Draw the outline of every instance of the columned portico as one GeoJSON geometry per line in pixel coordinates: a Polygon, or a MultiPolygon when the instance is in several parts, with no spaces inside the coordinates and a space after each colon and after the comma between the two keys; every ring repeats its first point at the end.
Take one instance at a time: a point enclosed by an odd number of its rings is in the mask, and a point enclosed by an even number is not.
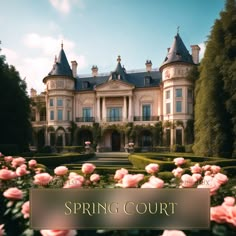
{"type": "Polygon", "coordinates": [[[101,116],[100,103],[100,97],[97,97],[97,122],[100,122],[101,116]]]}
{"type": "Polygon", "coordinates": [[[102,118],[103,122],[106,122],[106,115],[107,117],[106,112],[106,98],[105,95],[102,99],[102,118]]]}
{"type": "Polygon", "coordinates": [[[132,115],[132,96],[129,96],[129,109],[128,118],[129,122],[132,122],[132,118],[133,120],[132,115]]]}
{"type": "Polygon", "coordinates": [[[124,96],[124,100],[123,111],[123,121],[127,121],[127,100],[126,96],[124,96]]]}

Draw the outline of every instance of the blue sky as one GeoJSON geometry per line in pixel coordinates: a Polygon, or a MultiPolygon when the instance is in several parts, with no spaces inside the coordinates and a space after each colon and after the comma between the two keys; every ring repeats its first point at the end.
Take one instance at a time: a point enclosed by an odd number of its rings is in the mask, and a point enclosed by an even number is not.
{"type": "Polygon", "coordinates": [[[28,90],[33,87],[39,92],[45,91],[42,80],[51,70],[55,55],[58,55],[62,39],[68,61],[76,60],[78,64],[78,74],[90,74],[92,65],[97,65],[100,73],[109,72],[115,69],[117,56],[121,54],[122,64],[127,70],[144,69],[146,59],[152,60],[153,68],[158,68],[166,56],[167,48],[171,46],[173,39],[176,34],[178,25],[180,35],[189,51],[190,45],[197,44],[202,48],[201,53],[204,53],[204,44],[216,19],[219,18],[219,14],[224,8],[224,0],[39,0],[1,0],[0,6],[1,10],[0,19],[1,34],[0,35],[2,54],[6,55],[7,62],[14,65],[20,73],[21,77],[26,79],[28,90]]]}

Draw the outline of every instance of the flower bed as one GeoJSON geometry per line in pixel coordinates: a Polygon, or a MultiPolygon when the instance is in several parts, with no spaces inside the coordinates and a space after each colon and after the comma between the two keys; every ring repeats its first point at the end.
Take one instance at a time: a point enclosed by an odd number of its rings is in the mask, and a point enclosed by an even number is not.
{"type": "Polygon", "coordinates": [[[102,175],[97,172],[98,168],[90,163],[86,163],[81,166],[80,173],[72,172],[65,166],[58,166],[52,171],[44,169],[38,164],[36,160],[27,160],[21,157],[1,156],[0,183],[1,192],[0,201],[0,235],[42,235],[59,236],[78,235],[94,235],[104,233],[107,235],[117,235],[118,231],[94,231],[56,230],[44,230],[34,231],[29,228],[30,209],[29,198],[29,188],[102,188],[106,187],[113,188],[209,188],[211,196],[211,229],[203,231],[191,230],[186,231],[162,230],[151,231],[146,230],[122,232],[122,235],[162,235],[166,236],[171,235],[177,236],[192,235],[213,235],[217,236],[224,235],[235,235],[236,225],[236,213],[235,196],[236,192],[235,179],[229,179],[222,171],[221,167],[214,165],[208,165],[202,166],[198,164],[188,167],[189,174],[185,174],[182,167],[187,164],[185,158],[177,158],[167,165],[173,167],[171,172],[159,172],[164,167],[156,163],[150,163],[145,166],[141,173],[134,173],[124,168],[114,170],[113,174],[108,175],[106,174],[102,175]],[[170,177],[164,178],[164,173],[170,177]]]}

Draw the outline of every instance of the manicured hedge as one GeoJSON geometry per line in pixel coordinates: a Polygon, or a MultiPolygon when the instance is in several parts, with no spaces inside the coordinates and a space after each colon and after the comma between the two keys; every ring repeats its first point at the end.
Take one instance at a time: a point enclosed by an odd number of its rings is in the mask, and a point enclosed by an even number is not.
{"type": "Polygon", "coordinates": [[[141,155],[140,155],[132,154],[134,155],[129,155],[128,160],[129,158],[129,160],[135,168],[140,169],[145,169],[146,166],[151,163],[155,163],[159,165],[159,170],[162,171],[170,171],[174,169],[175,167],[173,161],[166,161],[156,160],[145,157],[145,154],[141,155]]]}
{"type": "Polygon", "coordinates": [[[68,163],[71,163],[80,161],[84,161],[88,160],[94,156],[94,154],[69,154],[65,155],[58,155],[50,156],[34,157],[28,158],[30,159],[34,159],[39,163],[44,165],[50,168],[51,167],[56,167],[56,166],[68,163]]]}

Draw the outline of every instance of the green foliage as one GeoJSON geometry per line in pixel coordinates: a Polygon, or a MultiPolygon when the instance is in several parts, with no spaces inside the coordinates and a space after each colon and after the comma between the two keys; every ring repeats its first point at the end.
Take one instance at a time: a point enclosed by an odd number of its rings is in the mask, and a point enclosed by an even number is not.
{"type": "Polygon", "coordinates": [[[194,152],[200,155],[213,156],[228,156],[228,157],[236,155],[236,102],[235,95],[236,65],[235,61],[236,53],[236,31],[235,27],[236,21],[236,7],[235,0],[226,0],[226,10],[222,12],[220,19],[216,20],[208,40],[205,54],[200,66],[200,78],[197,80],[195,90],[196,101],[195,110],[195,142],[193,148],[194,152]]]}
{"type": "Polygon", "coordinates": [[[23,151],[28,149],[28,144],[30,140],[31,136],[30,110],[30,100],[27,94],[25,81],[21,79],[19,74],[13,65],[9,66],[5,61],[5,58],[0,55],[0,108],[1,112],[0,119],[1,129],[0,144],[13,144],[18,146],[19,151],[23,151]]]}
{"type": "Polygon", "coordinates": [[[172,152],[185,152],[185,146],[177,144],[176,144],[172,146],[171,149],[172,152]]]}

